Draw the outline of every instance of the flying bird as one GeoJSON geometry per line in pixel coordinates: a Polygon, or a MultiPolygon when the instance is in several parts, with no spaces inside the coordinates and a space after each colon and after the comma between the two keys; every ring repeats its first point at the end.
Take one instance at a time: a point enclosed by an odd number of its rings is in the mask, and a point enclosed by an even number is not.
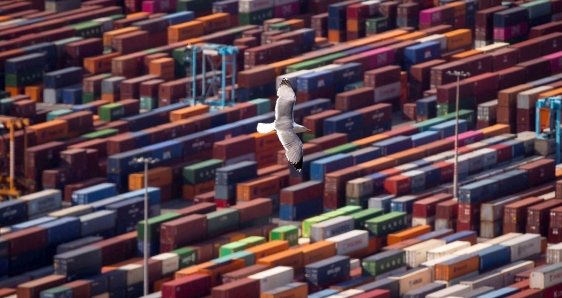
{"type": "Polygon", "coordinates": [[[268,133],[272,131],[276,131],[278,137],[286,152],[285,154],[288,160],[295,168],[299,172],[301,171],[303,160],[303,144],[295,133],[311,132],[311,130],[294,122],[293,110],[296,100],[295,94],[290,82],[287,79],[283,78],[277,90],[277,95],[278,97],[275,108],[275,119],[273,123],[258,123],[257,130],[260,133],[268,133]]]}

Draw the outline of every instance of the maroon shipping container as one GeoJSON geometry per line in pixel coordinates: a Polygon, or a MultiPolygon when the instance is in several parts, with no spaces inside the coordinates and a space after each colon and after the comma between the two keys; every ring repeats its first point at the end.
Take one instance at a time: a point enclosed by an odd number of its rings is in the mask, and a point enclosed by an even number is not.
{"type": "Polygon", "coordinates": [[[420,243],[422,240],[414,238],[410,239],[409,239],[402,241],[401,241],[392,245],[389,245],[382,248],[383,251],[390,250],[402,250],[407,247],[410,246],[420,243]]]}
{"type": "Polygon", "coordinates": [[[251,136],[247,135],[238,136],[223,140],[224,141],[215,142],[213,146],[213,158],[218,159],[226,160],[246,154],[250,153],[254,153],[255,145],[255,138],[251,136]]]}
{"type": "Polygon", "coordinates": [[[78,167],[82,167],[86,165],[87,163],[87,157],[86,150],[84,149],[71,149],[60,152],[61,163],[60,164],[61,167],[69,166],[78,167]]]}
{"type": "Polygon", "coordinates": [[[64,47],[65,60],[65,64],[67,67],[76,66],[82,66],[84,58],[102,55],[103,53],[103,43],[101,38],[91,38],[83,40],[66,44],[64,47]]]}
{"type": "Polygon", "coordinates": [[[324,150],[348,143],[347,136],[347,134],[341,133],[332,133],[332,134],[317,138],[310,140],[309,143],[317,145],[320,149],[320,150],[324,150]]]}
{"type": "Polygon", "coordinates": [[[181,216],[186,216],[194,214],[205,214],[216,211],[216,204],[203,202],[203,203],[196,204],[192,206],[180,209],[175,211],[177,213],[183,215],[181,216]]]}
{"type": "Polygon", "coordinates": [[[97,131],[108,129],[117,129],[119,134],[120,133],[129,132],[129,124],[127,121],[119,120],[115,120],[117,121],[112,121],[100,126],[95,128],[96,132],[97,131]]]}
{"type": "Polygon", "coordinates": [[[1,238],[8,242],[10,256],[16,256],[21,254],[27,252],[46,247],[46,229],[39,227],[32,227],[26,229],[6,234],[1,238]]]}
{"type": "Polygon", "coordinates": [[[120,85],[120,98],[125,99],[140,99],[141,94],[140,93],[140,87],[141,83],[158,79],[158,76],[154,75],[145,75],[142,76],[122,81],[120,85]]]}
{"type": "Polygon", "coordinates": [[[359,113],[363,115],[363,126],[368,127],[383,122],[390,121],[392,118],[392,105],[385,103],[380,103],[356,110],[355,112],[359,113]]]}
{"type": "MultiPolygon", "coordinates": [[[[562,31],[562,22],[558,21],[559,22],[552,22],[537,26],[530,28],[529,34],[529,38],[534,38],[552,33],[554,33],[562,31]]],[[[551,1],[551,3],[561,3],[558,1],[551,1]]]]}
{"type": "Polygon", "coordinates": [[[504,207],[503,226],[503,233],[505,234],[511,232],[524,232],[527,224],[527,208],[545,201],[541,198],[535,197],[529,197],[531,198],[526,198],[517,202],[509,204],[504,207]]]}
{"type": "Polygon", "coordinates": [[[541,57],[541,48],[542,40],[538,38],[533,38],[535,39],[530,39],[522,42],[511,45],[509,48],[515,49],[517,52],[517,61],[520,63],[531,60],[536,59],[541,57]]]}
{"type": "Polygon", "coordinates": [[[414,202],[412,217],[428,218],[436,216],[436,208],[439,203],[444,201],[451,200],[454,196],[451,194],[437,194],[430,197],[414,202]]]}
{"type": "Polygon", "coordinates": [[[452,25],[447,24],[443,24],[441,25],[433,26],[431,27],[419,30],[421,32],[425,32],[427,35],[428,36],[436,34],[441,34],[449,32],[453,30],[453,29],[452,25]]]}
{"type": "Polygon", "coordinates": [[[249,88],[261,86],[265,85],[269,83],[275,82],[276,77],[276,73],[274,68],[270,66],[264,66],[266,65],[257,67],[248,70],[240,71],[237,76],[237,81],[239,88],[249,88]]]}
{"type": "Polygon", "coordinates": [[[212,288],[211,293],[212,298],[226,298],[235,297],[256,298],[260,298],[260,282],[261,281],[247,278],[242,279],[225,284],[212,288]]]}
{"type": "MultiPolygon", "coordinates": [[[[555,53],[559,51],[559,47],[558,47],[562,42],[562,33],[558,32],[553,32],[540,37],[537,39],[541,41],[540,42],[541,55],[543,56],[548,55],[555,53]]],[[[560,1],[555,1],[558,2],[560,1]]]]}
{"type": "Polygon", "coordinates": [[[78,298],[79,297],[91,297],[91,293],[92,283],[91,281],[83,280],[78,280],[71,282],[63,285],[63,286],[71,289],[74,297],[78,298]]]}
{"type": "Polygon", "coordinates": [[[366,87],[370,87],[375,88],[381,87],[401,81],[400,80],[400,67],[398,66],[391,65],[368,71],[364,72],[364,82],[366,87]]]}
{"type": "Polygon", "coordinates": [[[518,50],[513,48],[503,48],[489,53],[490,56],[492,56],[492,69],[495,73],[501,70],[507,69],[514,66],[518,63],[518,50]]]}
{"type": "Polygon", "coordinates": [[[149,45],[148,32],[144,31],[137,31],[129,33],[115,36],[112,40],[112,51],[119,52],[124,55],[148,49],[149,45]]]}
{"type": "Polygon", "coordinates": [[[397,136],[410,136],[419,132],[419,128],[412,126],[405,126],[398,128],[394,128],[386,133],[384,134],[390,138],[397,136]]]}
{"type": "Polygon", "coordinates": [[[216,192],[212,191],[210,192],[209,192],[197,195],[194,197],[193,202],[196,206],[197,205],[204,203],[212,203],[215,207],[218,206],[214,203],[215,201],[215,193],[216,192]]]}
{"type": "Polygon", "coordinates": [[[37,168],[44,168],[48,166],[58,165],[60,158],[60,152],[66,149],[65,143],[59,142],[51,142],[44,144],[26,148],[26,167],[37,168]]]}
{"type": "Polygon", "coordinates": [[[211,277],[206,274],[202,274],[196,273],[191,275],[173,280],[168,282],[163,283],[161,291],[163,297],[176,298],[192,298],[201,297],[209,295],[211,287],[211,277]]]}
{"type": "Polygon", "coordinates": [[[106,266],[117,263],[136,257],[137,246],[136,231],[132,232],[91,244],[90,246],[97,247],[100,249],[102,257],[102,266],[106,266]]]}
{"type": "Polygon", "coordinates": [[[38,279],[23,283],[18,285],[16,291],[16,296],[19,298],[40,298],[40,293],[45,290],[46,290],[63,285],[66,281],[66,276],[62,275],[49,275],[38,279]]]}
{"type": "Polygon", "coordinates": [[[555,198],[558,199],[562,199],[562,180],[557,180],[555,186],[555,198]]]}
{"type": "Polygon", "coordinates": [[[365,169],[358,166],[348,167],[348,168],[336,171],[329,173],[325,176],[325,181],[324,204],[324,208],[331,209],[336,209],[345,206],[345,197],[346,185],[347,181],[357,178],[362,177],[365,173],[365,169]]]}
{"type": "Polygon", "coordinates": [[[223,274],[222,279],[223,284],[224,284],[236,281],[269,269],[270,269],[270,267],[266,265],[256,264],[257,265],[253,265],[237,270],[223,274]]]}
{"type": "Polygon", "coordinates": [[[98,178],[94,178],[82,181],[77,183],[65,185],[64,190],[64,201],[67,202],[71,202],[72,200],[72,193],[75,191],[92,186],[102,183],[106,182],[106,178],[102,178],[100,177],[98,178]]]}
{"type": "Polygon", "coordinates": [[[266,44],[253,48],[249,48],[245,50],[244,57],[244,69],[249,69],[254,67],[260,65],[268,64],[276,61],[290,58],[293,54],[296,43],[292,40],[282,40],[274,43],[266,44]]]}
{"type": "Polygon", "coordinates": [[[296,104],[298,104],[313,100],[313,99],[324,98],[329,99],[333,102],[335,99],[334,87],[332,86],[328,86],[328,87],[317,89],[313,91],[309,92],[297,92],[296,95],[296,104]]]}
{"type": "Polygon", "coordinates": [[[27,118],[31,118],[35,115],[36,111],[36,102],[32,100],[28,99],[29,100],[23,100],[12,103],[10,107],[10,115],[16,117],[27,118]]]}
{"type": "Polygon", "coordinates": [[[70,114],[58,117],[57,119],[61,120],[65,120],[68,124],[69,132],[85,132],[93,127],[93,116],[92,112],[88,111],[81,111],[75,112],[70,114]]]}
{"type": "Polygon", "coordinates": [[[181,218],[167,222],[162,224],[160,230],[160,243],[162,252],[168,252],[205,239],[207,227],[206,215],[192,214],[181,218]]]}
{"type": "Polygon", "coordinates": [[[96,75],[89,77],[83,79],[83,92],[86,93],[93,93],[98,95],[101,94],[101,90],[102,81],[107,78],[107,74],[102,74],[100,75],[96,75]]]}
{"type": "MultiPolygon", "coordinates": [[[[162,274],[162,261],[151,258],[149,258],[148,261],[148,282],[151,284],[159,280],[163,277],[162,274]]],[[[133,264],[140,265],[144,266],[144,262],[143,260],[139,260],[139,261],[133,263],[133,264]]]]}
{"type": "MultiPolygon", "coordinates": [[[[448,83],[450,84],[445,84],[437,87],[437,102],[440,103],[454,104],[456,99],[457,93],[457,83],[448,83]]],[[[469,80],[461,80],[458,85],[459,93],[459,98],[465,98],[474,96],[474,82],[469,80]]]]}
{"type": "Polygon", "coordinates": [[[453,220],[457,219],[458,215],[458,202],[455,198],[450,200],[438,203],[436,207],[436,219],[440,219],[453,220]]]}
{"type": "Polygon", "coordinates": [[[538,59],[529,60],[525,62],[519,63],[518,62],[517,66],[525,68],[526,75],[525,78],[529,81],[538,80],[551,75],[551,69],[550,60],[543,58],[536,58],[538,59]]]}
{"type": "Polygon", "coordinates": [[[303,125],[311,130],[312,133],[318,136],[323,134],[323,124],[325,119],[338,115],[342,113],[340,110],[327,110],[317,114],[306,116],[304,117],[303,121],[303,125]]]}
{"type": "Polygon", "coordinates": [[[460,61],[456,61],[438,65],[431,68],[431,72],[430,87],[434,88],[442,85],[456,82],[456,78],[452,76],[447,75],[447,71],[461,71],[470,72],[470,65],[462,60],[458,60],[460,61]]]}
{"type": "Polygon", "coordinates": [[[99,158],[104,158],[108,156],[107,147],[107,139],[94,139],[88,141],[79,143],[74,145],[68,146],[68,149],[75,149],[80,148],[89,149],[93,149],[97,150],[99,158]]]}
{"type": "Polygon", "coordinates": [[[262,218],[266,216],[271,216],[272,208],[272,200],[265,198],[259,198],[246,202],[237,204],[229,208],[238,210],[240,223],[243,223],[251,221],[255,219],[262,218]]]}
{"type": "Polygon", "coordinates": [[[562,206],[562,200],[553,199],[531,206],[527,208],[527,230],[534,230],[526,233],[537,233],[546,236],[548,231],[547,229],[549,226],[550,211],[555,208],[562,206]],[[534,226],[535,228],[530,228],[534,226]],[[535,229],[538,228],[538,230],[535,229]]]}
{"type": "Polygon", "coordinates": [[[551,159],[543,159],[531,163],[520,166],[518,169],[527,171],[529,179],[529,186],[535,186],[555,179],[555,161],[551,159]]]}
{"type": "Polygon", "coordinates": [[[280,204],[293,205],[301,203],[308,200],[320,197],[323,195],[324,185],[321,181],[311,181],[297,185],[290,187],[293,189],[282,189],[280,193],[280,204]]]}
{"type": "Polygon", "coordinates": [[[107,152],[108,156],[136,149],[135,148],[135,142],[134,137],[127,133],[107,138],[107,152]]]}
{"type": "Polygon", "coordinates": [[[194,127],[189,123],[181,122],[173,122],[169,123],[163,124],[159,126],[164,132],[164,136],[166,140],[172,139],[190,134],[190,133],[194,133],[195,131],[194,127]]]}
{"type": "Polygon", "coordinates": [[[357,89],[348,91],[337,94],[335,100],[335,109],[343,111],[351,111],[370,106],[375,102],[375,93],[373,88],[367,87],[357,89]]]}
{"type": "Polygon", "coordinates": [[[469,204],[465,203],[459,203],[458,206],[457,231],[469,230],[478,231],[480,230],[480,212],[482,201],[481,202],[469,204]]]}

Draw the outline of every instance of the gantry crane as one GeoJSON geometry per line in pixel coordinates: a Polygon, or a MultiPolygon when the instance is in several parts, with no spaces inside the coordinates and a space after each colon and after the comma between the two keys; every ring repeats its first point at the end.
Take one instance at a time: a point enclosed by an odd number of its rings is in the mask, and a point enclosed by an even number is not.
{"type": "Polygon", "coordinates": [[[227,80],[226,76],[227,68],[230,64],[232,68],[231,74],[236,74],[236,55],[239,51],[237,47],[233,46],[216,44],[206,44],[202,45],[187,45],[184,54],[184,59],[187,75],[192,77],[191,88],[191,92],[188,92],[186,100],[192,105],[199,103],[203,103],[208,105],[222,108],[226,106],[234,103],[235,93],[236,76],[232,75],[230,102],[226,102],[226,92],[227,80]],[[196,85],[198,58],[201,54],[201,68],[202,84],[201,91],[198,95],[196,85]],[[221,57],[221,69],[211,57],[218,55],[221,57]],[[207,71],[206,66],[207,62],[211,66],[211,70],[207,71]],[[219,97],[219,102],[208,99],[219,97]]]}
{"type": "Polygon", "coordinates": [[[545,140],[548,139],[555,139],[556,164],[560,164],[560,151],[561,147],[560,140],[561,136],[560,123],[560,112],[562,100],[562,96],[557,96],[553,97],[550,97],[539,99],[536,104],[536,138],[545,140]],[[540,113],[541,108],[549,108],[549,128],[550,128],[548,132],[542,133],[540,122],[541,118],[540,113]]]}
{"type": "MultiPolygon", "coordinates": [[[[16,189],[15,184],[16,180],[15,173],[15,129],[23,129],[24,133],[24,148],[19,148],[16,150],[23,150],[24,153],[27,148],[26,126],[29,126],[29,119],[25,118],[17,118],[1,116],[0,119],[0,126],[9,130],[9,152],[8,156],[9,160],[9,176],[2,176],[1,179],[2,185],[0,188],[0,196],[2,196],[2,199],[6,197],[18,197],[20,192],[16,189]]],[[[25,153],[24,155],[24,166],[25,164],[25,153]]]]}

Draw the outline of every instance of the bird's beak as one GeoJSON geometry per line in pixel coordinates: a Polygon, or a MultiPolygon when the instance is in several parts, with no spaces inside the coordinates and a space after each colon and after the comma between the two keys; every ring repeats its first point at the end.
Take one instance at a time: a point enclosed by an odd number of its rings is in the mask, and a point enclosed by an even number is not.
{"type": "Polygon", "coordinates": [[[313,132],[309,129],[308,128],[306,132],[313,132]]]}

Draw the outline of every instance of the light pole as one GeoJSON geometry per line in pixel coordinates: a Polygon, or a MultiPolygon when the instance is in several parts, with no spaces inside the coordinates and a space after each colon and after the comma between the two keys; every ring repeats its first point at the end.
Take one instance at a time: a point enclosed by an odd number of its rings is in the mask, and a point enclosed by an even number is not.
{"type": "Polygon", "coordinates": [[[471,76],[469,72],[457,71],[448,71],[447,74],[448,75],[457,77],[456,99],[455,126],[455,139],[454,148],[455,152],[454,156],[454,174],[453,189],[454,197],[457,198],[458,196],[458,135],[459,113],[459,100],[460,78],[465,77],[471,76]]]}
{"type": "Polygon", "coordinates": [[[148,290],[148,239],[147,241],[148,235],[148,214],[149,210],[148,205],[148,165],[153,164],[159,161],[158,159],[149,158],[145,158],[141,157],[142,158],[134,158],[132,161],[139,164],[144,163],[144,186],[145,190],[144,203],[144,241],[143,246],[144,250],[143,254],[144,258],[144,266],[143,270],[144,272],[143,277],[144,275],[143,281],[144,280],[143,286],[144,290],[144,296],[147,296],[149,291],[148,290]]]}

